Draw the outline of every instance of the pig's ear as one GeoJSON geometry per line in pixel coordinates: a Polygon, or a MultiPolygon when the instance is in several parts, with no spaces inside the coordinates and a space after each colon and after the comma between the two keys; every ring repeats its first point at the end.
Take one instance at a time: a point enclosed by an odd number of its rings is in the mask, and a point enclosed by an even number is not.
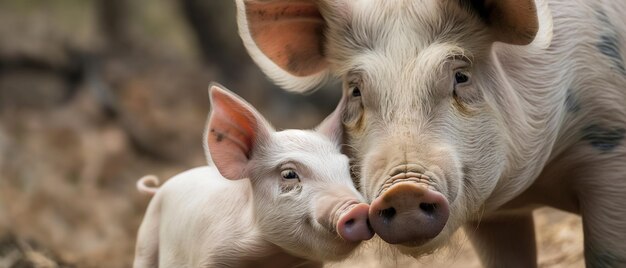
{"type": "Polygon", "coordinates": [[[237,14],[239,33],[247,50],[253,59],[270,78],[285,89],[301,93],[314,89],[324,82],[329,76],[328,64],[324,55],[323,32],[326,26],[325,20],[321,15],[316,0],[237,0],[237,14]]]}
{"type": "Polygon", "coordinates": [[[333,112],[321,123],[316,127],[316,131],[330,138],[335,144],[340,145],[343,141],[343,125],[342,120],[343,114],[346,104],[346,98],[343,96],[339,103],[333,112]]]}
{"type": "Polygon", "coordinates": [[[214,83],[210,87],[209,92],[211,103],[211,110],[204,136],[205,152],[209,161],[214,163],[216,167],[225,178],[233,180],[244,178],[250,158],[256,147],[266,139],[273,130],[261,115],[249,104],[233,93],[222,87],[214,83]]]}
{"type": "Polygon", "coordinates": [[[539,21],[537,7],[534,0],[464,0],[473,10],[489,27],[496,40],[501,42],[518,45],[526,45],[531,43],[535,38],[539,30],[539,21]]]}

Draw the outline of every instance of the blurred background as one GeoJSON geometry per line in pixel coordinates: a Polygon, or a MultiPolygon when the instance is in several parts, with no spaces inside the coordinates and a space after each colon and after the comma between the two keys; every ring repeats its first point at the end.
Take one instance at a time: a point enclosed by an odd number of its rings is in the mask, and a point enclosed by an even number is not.
{"type": "MultiPolygon", "coordinates": [[[[308,96],[287,93],[272,84],[252,62],[242,46],[236,30],[234,0],[1,0],[0,5],[0,267],[131,267],[136,233],[150,198],[137,194],[135,183],[142,175],[155,174],[163,180],[184,170],[205,164],[201,136],[209,109],[207,92],[209,81],[217,81],[246,99],[278,128],[311,128],[332,111],[341,94],[336,83],[308,96]]],[[[582,267],[582,236],[579,218],[544,208],[536,214],[541,267],[582,267]]],[[[357,257],[332,267],[478,267],[478,261],[461,232],[452,248],[444,254],[418,261],[400,257],[379,261],[377,246],[367,246],[357,257]]]]}

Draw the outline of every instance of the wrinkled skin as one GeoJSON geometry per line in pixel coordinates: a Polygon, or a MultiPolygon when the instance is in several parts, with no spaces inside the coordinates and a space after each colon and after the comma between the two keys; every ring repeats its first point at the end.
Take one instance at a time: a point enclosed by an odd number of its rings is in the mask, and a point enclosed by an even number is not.
{"type": "Polygon", "coordinates": [[[622,1],[494,1],[435,0],[355,1],[267,1],[277,6],[287,6],[291,9],[272,9],[252,1],[238,0],[240,35],[252,57],[267,74],[286,89],[303,92],[332,76],[341,78],[347,105],[343,117],[348,153],[352,158],[353,170],[361,191],[371,203],[370,220],[378,236],[403,252],[415,256],[429,253],[445,244],[458,228],[465,226],[485,267],[533,267],[537,266],[532,210],[540,206],[548,206],[583,215],[586,263],[591,267],[620,267],[626,264],[626,210],[623,205],[626,200],[626,70],[625,66],[626,44],[626,3],[622,1]],[[297,49],[298,36],[319,33],[319,54],[297,49]],[[268,43],[276,24],[285,32],[288,23],[295,31],[283,34],[294,38],[268,43]],[[289,61],[281,61],[286,53],[289,61]]]}
{"type": "Polygon", "coordinates": [[[321,267],[321,262],[344,258],[362,242],[374,236],[367,222],[369,207],[355,188],[350,177],[348,158],[340,152],[341,130],[340,114],[342,105],[315,130],[294,130],[274,131],[254,108],[232,93],[215,85],[210,90],[212,109],[205,135],[205,146],[211,166],[196,168],[182,173],[169,180],[160,188],[150,187],[149,183],[159,183],[154,176],[146,176],[138,181],[137,186],[141,192],[154,195],[138,234],[134,267],[321,267]]]}

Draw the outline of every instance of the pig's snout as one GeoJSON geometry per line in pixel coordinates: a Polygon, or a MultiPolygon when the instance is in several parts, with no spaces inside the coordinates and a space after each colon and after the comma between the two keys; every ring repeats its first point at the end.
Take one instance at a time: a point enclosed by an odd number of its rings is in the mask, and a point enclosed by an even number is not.
{"type": "Polygon", "coordinates": [[[371,239],[374,234],[368,221],[369,205],[362,203],[350,207],[339,219],[337,223],[337,231],[340,236],[345,240],[351,242],[358,242],[371,239]]]}
{"type": "Polygon", "coordinates": [[[437,236],[442,230],[446,224],[449,214],[449,208],[447,199],[440,193],[436,191],[430,190],[424,186],[414,182],[401,182],[395,184],[385,191],[371,203],[369,214],[369,220],[374,231],[386,242],[392,244],[401,244],[420,245],[437,236]]]}

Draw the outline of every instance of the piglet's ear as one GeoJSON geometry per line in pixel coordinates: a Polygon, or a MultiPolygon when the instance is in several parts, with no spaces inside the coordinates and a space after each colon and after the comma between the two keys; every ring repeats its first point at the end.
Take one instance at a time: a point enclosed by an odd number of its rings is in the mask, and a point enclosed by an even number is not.
{"type": "Polygon", "coordinates": [[[317,126],[315,130],[331,139],[335,144],[340,145],[343,141],[343,128],[342,117],[346,104],[347,99],[344,95],[333,112],[321,123],[317,126]]]}
{"type": "Polygon", "coordinates": [[[205,131],[205,151],[207,158],[211,159],[219,171],[225,178],[233,180],[244,178],[244,172],[247,168],[251,155],[257,145],[269,136],[271,128],[260,114],[249,104],[230,91],[216,84],[212,84],[209,89],[209,93],[211,101],[211,111],[209,117],[208,124],[205,131]]]}

